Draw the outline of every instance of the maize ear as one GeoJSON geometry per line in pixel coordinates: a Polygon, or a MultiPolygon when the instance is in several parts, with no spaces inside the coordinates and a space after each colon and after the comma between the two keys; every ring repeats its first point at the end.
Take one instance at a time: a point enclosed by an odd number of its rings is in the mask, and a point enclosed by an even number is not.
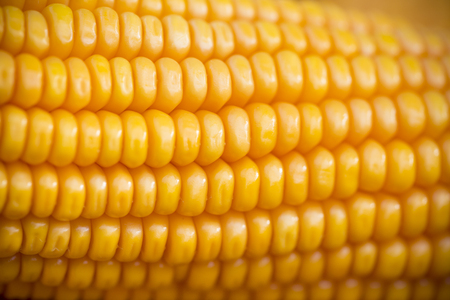
{"type": "Polygon", "coordinates": [[[345,10],[334,4],[309,1],[269,0],[0,0],[0,295],[7,299],[374,299],[448,299],[450,295],[450,34],[390,17],[382,13],[345,10]]]}

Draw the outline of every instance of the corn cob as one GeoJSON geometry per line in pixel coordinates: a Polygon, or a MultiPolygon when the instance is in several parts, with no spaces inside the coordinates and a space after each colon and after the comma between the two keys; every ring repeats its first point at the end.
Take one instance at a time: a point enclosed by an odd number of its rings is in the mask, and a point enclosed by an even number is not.
{"type": "Polygon", "coordinates": [[[378,13],[347,12],[332,4],[263,0],[39,0],[1,1],[0,6],[0,191],[0,292],[5,298],[110,299],[373,299],[445,299],[449,297],[450,253],[450,128],[450,35],[410,25],[378,13]]]}

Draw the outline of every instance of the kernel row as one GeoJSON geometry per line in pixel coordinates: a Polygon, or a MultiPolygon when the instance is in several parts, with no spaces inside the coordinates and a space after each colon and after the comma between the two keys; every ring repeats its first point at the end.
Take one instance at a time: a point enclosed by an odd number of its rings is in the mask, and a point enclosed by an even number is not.
{"type": "Polygon", "coordinates": [[[377,241],[388,241],[399,235],[408,238],[413,238],[425,233],[430,236],[436,236],[448,230],[450,225],[450,191],[441,185],[425,191],[414,189],[398,198],[383,194],[372,195],[359,193],[344,201],[329,199],[322,202],[308,201],[297,207],[281,205],[271,210],[255,208],[244,213],[231,210],[219,216],[205,213],[192,217],[177,214],[163,215],[154,214],[141,218],[129,215],[119,218],[104,215],[92,220],[80,217],[70,221],[60,221],[52,217],[39,218],[30,214],[20,220],[12,220],[0,216],[0,257],[7,257],[20,252],[24,254],[53,258],[64,256],[71,258],[80,258],[87,255],[92,259],[98,261],[115,258],[120,261],[127,262],[140,258],[147,262],[154,262],[164,258],[170,265],[188,263],[192,261],[223,260],[237,259],[245,255],[251,257],[260,257],[269,253],[273,255],[283,255],[296,249],[302,252],[312,251],[322,247],[326,249],[336,249],[343,246],[346,242],[355,243],[366,242],[371,238],[377,241]]]}
{"type": "MultiPolygon", "coordinates": [[[[94,54],[102,54],[108,59],[120,57],[130,60],[140,55],[155,60],[161,57],[170,57],[179,62],[188,56],[197,58],[204,62],[211,58],[227,59],[231,54],[239,54],[247,57],[258,51],[264,51],[271,54],[281,50],[291,50],[300,55],[306,53],[319,55],[323,57],[332,54],[339,54],[349,58],[358,54],[373,55],[378,52],[392,58],[402,53],[404,48],[407,57],[420,55],[425,52],[425,47],[420,36],[410,25],[404,24],[395,32],[378,31],[372,34],[355,34],[348,30],[340,28],[327,29],[322,27],[310,26],[303,27],[288,23],[275,24],[268,21],[253,21],[237,20],[229,23],[221,21],[206,22],[200,19],[192,19],[188,21],[179,15],[170,15],[160,19],[149,15],[141,17],[131,12],[118,13],[113,9],[106,7],[97,8],[93,12],[83,9],[73,11],[67,6],[60,4],[52,4],[45,8],[42,13],[32,10],[23,12],[16,7],[8,6],[0,9],[0,27],[4,28],[0,33],[0,48],[15,55],[24,52],[43,58],[49,56],[56,56],[62,59],[73,57],[85,59],[94,54]]],[[[448,53],[442,45],[437,50],[429,49],[430,58],[442,56],[448,53]]]]}
{"type": "Polygon", "coordinates": [[[233,300],[237,299],[246,300],[254,299],[271,300],[297,300],[301,299],[322,300],[353,300],[368,299],[379,300],[383,299],[392,300],[447,300],[450,296],[450,278],[435,282],[429,278],[424,278],[416,280],[399,280],[387,282],[372,280],[364,280],[350,277],[340,281],[322,280],[312,285],[295,284],[283,286],[273,282],[261,288],[254,290],[246,289],[228,290],[220,288],[214,288],[209,291],[198,291],[192,290],[183,285],[174,285],[154,291],[146,288],[129,289],[122,286],[104,290],[94,288],[80,289],[70,289],[65,286],[53,287],[46,286],[39,282],[31,283],[16,281],[7,284],[2,288],[3,296],[7,299],[40,299],[73,300],[77,299],[88,300],[147,300],[151,299],[162,300],[197,300],[201,299],[208,300],[223,300],[228,299],[233,300]]]}
{"type": "MultiPolygon", "coordinates": [[[[38,1],[35,7],[21,7],[20,3],[0,3],[7,6],[2,18],[7,38],[15,41],[15,45],[4,42],[6,47],[16,53],[20,43],[27,39],[25,50],[37,55],[45,55],[48,50],[50,40],[59,34],[49,37],[47,31],[70,30],[74,31],[72,56],[86,57],[95,49],[97,31],[106,38],[106,30],[109,25],[109,37],[118,40],[113,44],[117,52],[121,32],[129,32],[118,28],[125,25],[129,29],[146,34],[145,28],[153,30],[153,34],[163,34],[159,18],[169,15],[178,19],[192,20],[191,24],[195,31],[211,44],[213,39],[211,29],[218,33],[223,28],[230,33],[245,24],[235,35],[238,39],[246,31],[244,42],[250,45],[256,39],[267,39],[260,41],[262,47],[267,46],[275,49],[282,44],[281,37],[292,46],[300,46],[300,52],[305,48],[305,35],[300,26],[303,20],[302,9],[306,12],[307,26],[307,37],[313,50],[325,55],[330,50],[332,38],[338,53],[352,54],[359,49],[361,53],[371,55],[378,49],[383,53],[396,56],[403,51],[415,55],[427,54],[431,56],[440,56],[447,52],[450,47],[450,34],[446,37],[427,30],[417,30],[410,24],[404,21],[394,21],[383,15],[376,13],[366,15],[353,11],[349,13],[349,18],[337,5],[325,4],[321,7],[312,2],[303,2],[299,5],[291,1],[243,1],[234,1],[239,6],[236,17],[237,21],[233,21],[233,3],[214,0],[209,0],[209,8],[206,0],[188,1],[188,13],[184,15],[185,5],[184,0],[162,1],[163,5],[154,0],[147,0],[153,3],[142,2],[138,11],[138,0],[127,3],[97,3],[97,10],[95,1],[88,3],[84,2],[70,3],[68,7],[62,4],[51,4],[45,8],[46,1],[38,1]],[[251,4],[257,4],[258,21],[254,24],[255,10],[251,4]],[[373,33],[369,33],[369,18],[374,25],[373,33]],[[208,19],[207,15],[210,7],[213,11],[220,10],[218,15],[215,11],[208,19]],[[320,27],[329,19],[329,29],[320,27]],[[102,14],[108,15],[109,21],[102,20],[102,14]],[[107,25],[96,28],[96,22],[107,25]],[[44,17],[39,17],[40,13],[34,10],[43,11],[44,17]],[[351,19],[355,23],[350,26],[347,19],[351,19]],[[21,28],[13,27],[13,24],[21,24],[21,28]],[[24,34],[25,30],[30,30],[33,34],[24,34]],[[277,5],[281,9],[278,17],[277,5]],[[62,29],[53,25],[64,25],[62,29]],[[62,16],[67,17],[58,19],[59,24],[55,19],[62,16]],[[149,28],[149,23],[157,28],[149,28]],[[277,29],[276,21],[281,22],[277,29]],[[227,22],[231,22],[234,26],[230,26],[227,22]],[[40,40],[32,35],[40,36],[40,40]],[[244,27],[251,30],[243,31],[244,27]],[[206,22],[211,22],[212,28],[206,22]],[[21,9],[27,11],[22,14],[21,9]],[[142,23],[138,21],[140,15],[142,23]]],[[[135,47],[140,47],[141,34],[133,34],[135,47]]],[[[132,56],[134,52],[118,51],[120,55],[132,56]]],[[[55,53],[65,58],[71,52],[67,49],[68,53],[55,53]]],[[[202,48],[208,48],[208,43],[200,42],[202,48]]],[[[240,40],[236,42],[236,48],[241,48],[240,40]]],[[[189,35],[189,31],[183,31],[184,35],[189,35]]],[[[170,40],[160,37],[159,41],[170,40]]],[[[103,48],[107,52],[115,50],[103,48]]],[[[227,39],[228,43],[234,41],[227,39]]]]}
{"type": "Polygon", "coordinates": [[[450,235],[447,233],[436,238],[430,239],[423,237],[405,241],[398,238],[390,241],[377,244],[370,242],[354,245],[347,245],[332,251],[319,250],[302,254],[291,252],[281,256],[266,256],[258,258],[243,258],[227,261],[209,261],[173,266],[161,261],[146,263],[141,260],[129,262],[120,262],[116,260],[94,261],[87,257],[77,259],[59,258],[43,258],[39,256],[18,254],[10,257],[0,259],[1,274],[0,283],[7,283],[15,280],[32,283],[40,281],[44,286],[55,286],[64,285],[71,289],[84,289],[90,287],[98,289],[110,289],[118,286],[129,289],[142,288],[159,289],[176,284],[182,284],[189,289],[199,291],[207,291],[217,287],[232,290],[243,288],[252,290],[262,288],[273,282],[283,285],[296,284],[314,284],[324,279],[336,281],[344,280],[349,277],[393,281],[401,278],[412,280],[428,277],[440,279],[450,276],[450,235]]]}

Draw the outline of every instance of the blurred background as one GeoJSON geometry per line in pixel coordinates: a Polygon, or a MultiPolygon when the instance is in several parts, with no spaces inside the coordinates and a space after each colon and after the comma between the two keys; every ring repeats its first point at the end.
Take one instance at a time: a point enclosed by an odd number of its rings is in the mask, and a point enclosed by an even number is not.
{"type": "Polygon", "coordinates": [[[338,4],[343,8],[356,8],[364,11],[369,10],[379,10],[394,16],[401,16],[412,22],[417,22],[424,25],[440,27],[450,29],[450,0],[332,0],[320,1],[318,2],[330,2],[338,4]]]}

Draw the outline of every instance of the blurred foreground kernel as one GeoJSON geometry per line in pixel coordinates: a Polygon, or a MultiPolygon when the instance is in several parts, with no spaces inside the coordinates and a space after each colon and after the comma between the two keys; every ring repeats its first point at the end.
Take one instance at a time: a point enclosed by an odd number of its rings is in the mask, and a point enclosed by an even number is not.
{"type": "Polygon", "coordinates": [[[23,299],[343,299],[449,299],[450,253],[450,93],[450,37],[444,29],[431,30],[418,19],[411,22],[376,11],[357,11],[331,4],[311,1],[269,0],[0,0],[0,297],[23,299]]]}

